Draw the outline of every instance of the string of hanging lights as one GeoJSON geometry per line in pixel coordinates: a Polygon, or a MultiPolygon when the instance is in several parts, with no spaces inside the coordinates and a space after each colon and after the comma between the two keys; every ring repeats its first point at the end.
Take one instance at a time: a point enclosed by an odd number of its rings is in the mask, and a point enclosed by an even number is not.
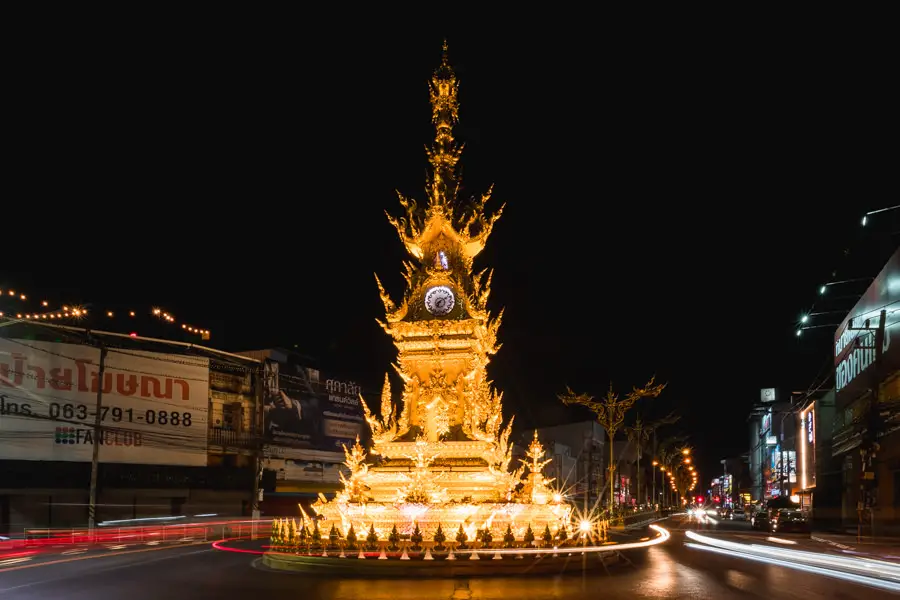
{"type": "MultiPolygon", "coordinates": [[[[88,306],[63,304],[59,305],[52,305],[50,301],[46,300],[35,302],[32,295],[15,288],[0,288],[0,317],[37,321],[76,321],[86,318],[89,314],[88,306]]],[[[173,314],[159,307],[152,307],[148,309],[119,311],[111,310],[98,311],[91,309],[94,316],[103,315],[108,319],[112,319],[126,315],[130,318],[136,318],[140,315],[148,314],[162,321],[175,325],[180,325],[181,329],[188,333],[198,335],[205,340],[209,340],[210,331],[190,323],[178,320],[173,314]]]]}

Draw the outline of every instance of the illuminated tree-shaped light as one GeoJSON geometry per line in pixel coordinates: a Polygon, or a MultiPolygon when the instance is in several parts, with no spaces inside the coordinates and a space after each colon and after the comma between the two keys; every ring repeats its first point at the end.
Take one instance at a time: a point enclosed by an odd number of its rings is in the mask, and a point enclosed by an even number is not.
{"type": "Polygon", "coordinates": [[[529,446],[526,453],[526,459],[520,459],[529,472],[527,477],[526,494],[530,495],[531,502],[535,504],[547,504],[553,496],[553,492],[548,487],[554,480],[553,478],[549,479],[545,479],[542,473],[543,467],[552,462],[552,458],[548,459],[544,459],[545,451],[538,438],[537,431],[535,429],[532,441],[529,446]]]}

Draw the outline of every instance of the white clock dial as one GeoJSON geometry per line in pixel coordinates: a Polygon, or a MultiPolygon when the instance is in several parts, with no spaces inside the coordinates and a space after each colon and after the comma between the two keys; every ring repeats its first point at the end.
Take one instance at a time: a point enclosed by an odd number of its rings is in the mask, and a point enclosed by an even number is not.
{"type": "Polygon", "coordinates": [[[443,316],[449,314],[455,306],[455,298],[451,289],[445,286],[435,286],[426,291],[425,298],[425,304],[426,308],[432,315],[439,316],[443,316]]]}

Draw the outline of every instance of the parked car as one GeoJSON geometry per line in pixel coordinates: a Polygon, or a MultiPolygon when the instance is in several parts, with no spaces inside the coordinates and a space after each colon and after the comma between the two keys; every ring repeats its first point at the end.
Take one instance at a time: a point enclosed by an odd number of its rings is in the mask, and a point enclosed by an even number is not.
{"type": "Polygon", "coordinates": [[[770,531],[770,523],[769,514],[766,509],[759,509],[750,517],[751,526],[753,529],[766,531],[770,531]]]}
{"type": "Polygon", "coordinates": [[[806,517],[800,510],[790,509],[779,509],[775,511],[770,520],[771,523],[770,528],[772,532],[791,532],[810,533],[810,528],[809,520],[806,517]]]}

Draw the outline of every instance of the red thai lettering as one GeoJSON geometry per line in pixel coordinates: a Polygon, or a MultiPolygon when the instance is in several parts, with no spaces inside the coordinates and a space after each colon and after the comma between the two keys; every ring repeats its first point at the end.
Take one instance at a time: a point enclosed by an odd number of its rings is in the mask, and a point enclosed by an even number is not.
{"type": "Polygon", "coordinates": [[[134,395],[138,389],[137,375],[127,375],[120,373],[116,377],[116,390],[119,395],[128,396],[134,395]]]}
{"type": "Polygon", "coordinates": [[[174,384],[179,384],[181,391],[181,400],[186,401],[190,400],[189,385],[185,380],[166,378],[162,383],[158,378],[150,376],[141,376],[141,395],[146,398],[173,399],[174,384]]]}
{"type": "Polygon", "coordinates": [[[24,378],[24,370],[25,356],[17,353],[12,353],[13,361],[12,369],[8,363],[0,363],[0,383],[8,387],[18,387],[22,386],[24,378]]]}
{"type": "Polygon", "coordinates": [[[33,378],[35,381],[35,385],[36,389],[44,389],[47,381],[45,371],[42,367],[35,365],[27,365],[26,369],[29,373],[29,378],[33,378]]]}
{"type": "Polygon", "coordinates": [[[86,392],[90,391],[88,384],[88,378],[86,370],[86,365],[92,364],[92,361],[84,359],[76,359],[77,377],[77,390],[80,392],[86,392]]]}
{"type": "MultiPolygon", "coordinates": [[[[113,381],[112,374],[107,372],[108,373],[104,373],[102,387],[102,393],[107,394],[111,393],[113,388],[113,381]]],[[[91,393],[98,393],[99,381],[99,373],[94,371],[91,375],[91,393]]]]}
{"type": "Polygon", "coordinates": [[[56,390],[71,390],[73,385],[73,373],[71,369],[65,368],[52,368],[50,371],[50,378],[49,382],[51,387],[56,390]]]}

